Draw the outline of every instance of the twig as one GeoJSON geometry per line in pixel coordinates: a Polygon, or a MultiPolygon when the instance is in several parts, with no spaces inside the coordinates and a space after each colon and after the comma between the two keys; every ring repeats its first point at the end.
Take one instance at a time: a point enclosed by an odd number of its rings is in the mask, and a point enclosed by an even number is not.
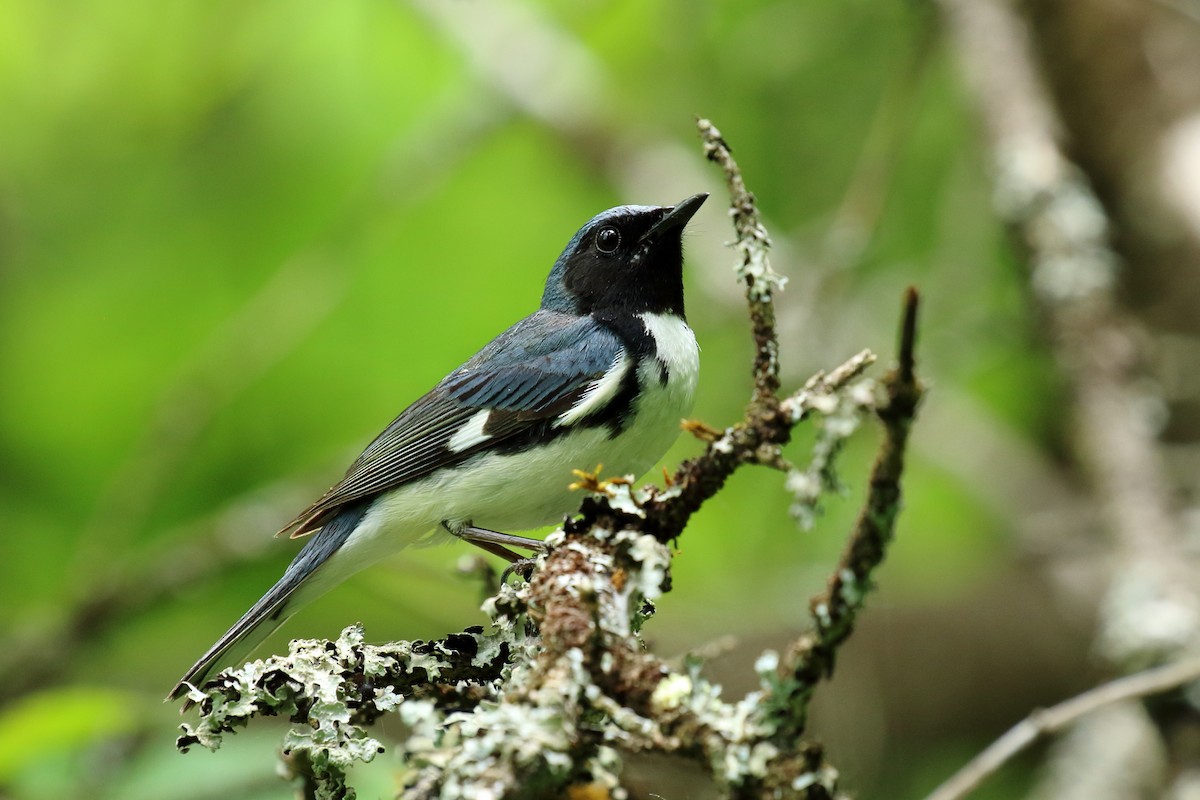
{"type": "Polygon", "coordinates": [[[734,246],[741,258],[736,274],[745,284],[755,346],[753,371],[756,402],[772,408],[778,404],[779,378],[778,347],[773,300],[774,293],[782,288],[787,281],[772,269],[767,255],[770,239],[760,217],[753,195],[749,192],[730,148],[717,128],[708,119],[698,119],[697,124],[702,140],[706,157],[723,168],[730,196],[730,211],[736,235],[734,246]]]}
{"type": "MultiPolygon", "coordinates": [[[[820,401],[844,389],[876,360],[874,354],[865,349],[829,372],[815,374],[799,392],[771,406],[752,400],[744,419],[724,431],[701,455],[683,462],[673,476],[670,489],[665,493],[652,492],[640,505],[645,515],[644,529],[663,542],[674,540],[681,534],[692,514],[723,487],[726,480],[742,465],[759,463],[763,446],[782,446],[790,440],[792,429],[820,405],[820,401]]],[[[585,516],[581,530],[595,521],[585,516]]]]}
{"type": "Polygon", "coordinates": [[[778,728],[777,739],[785,742],[804,733],[808,702],[817,683],[832,674],[837,651],[852,632],[858,615],[873,584],[873,572],[882,562],[894,534],[895,523],[901,507],[901,479],[908,436],[924,390],[915,375],[916,328],[919,299],[916,290],[910,287],[905,294],[898,346],[898,364],[883,380],[886,402],[876,411],[884,425],[885,435],[871,473],[867,498],[846,546],[824,592],[809,602],[815,631],[798,639],[783,666],[784,679],[775,689],[769,711],[778,728]]]}
{"type": "Polygon", "coordinates": [[[957,800],[966,796],[1011,759],[1039,740],[1058,733],[1084,716],[1118,702],[1147,697],[1173,690],[1200,678],[1200,656],[1119,678],[1069,699],[1047,709],[1035,711],[1008,731],[927,796],[926,800],[957,800]]]}
{"type": "Polygon", "coordinates": [[[682,464],[674,476],[668,502],[652,496],[644,504],[647,530],[663,542],[675,539],[701,504],[721,489],[730,475],[742,464],[764,462],[773,467],[781,464],[777,448],[790,441],[792,427],[804,417],[814,392],[835,393],[860,374],[875,358],[865,350],[827,375],[814,376],[799,395],[780,401],[779,353],[773,297],[787,282],[771,268],[767,252],[770,241],[754,201],[730,148],[717,128],[707,119],[696,120],[706,156],[723,169],[730,195],[730,213],[736,236],[733,247],[740,253],[736,273],[745,285],[755,351],[752,371],[754,390],[743,420],[725,430],[724,434],[711,442],[703,454],[682,464]]]}

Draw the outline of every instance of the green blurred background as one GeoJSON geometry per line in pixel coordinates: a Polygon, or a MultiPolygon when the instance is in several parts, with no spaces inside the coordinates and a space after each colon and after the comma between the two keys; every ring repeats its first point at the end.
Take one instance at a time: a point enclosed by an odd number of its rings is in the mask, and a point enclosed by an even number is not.
{"type": "MultiPolygon", "coordinates": [[[[1021,272],[992,213],[977,137],[952,64],[927,15],[909,2],[397,2],[6,0],[0,4],[0,613],[0,797],[283,798],[291,791],[272,774],[279,729],[264,723],[232,739],[219,754],[174,752],[178,711],[160,700],[180,674],[277,576],[297,547],[270,534],[328,485],[391,417],[506,325],[535,308],[547,269],[573,231],[597,211],[621,203],[669,204],[697,190],[714,193],[687,236],[689,317],[704,350],[697,417],[720,427],[735,419],[748,395],[749,338],[730,253],[721,177],[700,155],[693,117],[711,117],[732,144],[774,236],[776,268],[791,278],[780,308],[788,386],[869,346],[890,358],[903,286],[923,289],[922,369],[932,388],[917,431],[899,537],[864,620],[813,720],[848,788],[865,796],[916,797],[1025,711],[1085,684],[1086,614],[1048,593],[1012,506],[1055,457],[1057,386],[1026,305],[1021,272]]],[[[646,633],[659,653],[678,654],[732,634],[736,644],[709,667],[731,698],[751,687],[749,666],[764,647],[782,647],[806,621],[807,597],[819,589],[852,520],[877,431],[865,426],[842,461],[847,497],[833,498],[816,531],[797,529],[778,474],[745,470],[696,517],[679,545],[674,588],[646,633]]],[[[290,637],[329,636],[360,620],[372,640],[435,636],[481,622],[479,585],[454,573],[465,546],[411,552],[366,572],[298,615],[260,653],[279,651],[290,637]]],[[[707,796],[690,766],[655,762],[631,767],[631,786],[667,796],[707,796]]],[[[389,794],[391,755],[360,771],[361,797],[389,794]]],[[[978,796],[1007,797],[1027,778],[1018,766],[978,796]]],[[[665,465],[699,451],[681,439],[665,465]]],[[[789,455],[801,460],[812,435],[801,432],[789,455]]]]}

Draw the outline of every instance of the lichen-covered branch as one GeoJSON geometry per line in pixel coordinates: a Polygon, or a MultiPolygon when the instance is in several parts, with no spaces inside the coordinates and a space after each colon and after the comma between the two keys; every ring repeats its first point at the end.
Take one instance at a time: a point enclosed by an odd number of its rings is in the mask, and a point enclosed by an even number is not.
{"type": "Polygon", "coordinates": [[[778,403],[779,381],[779,347],[776,331],[773,295],[784,287],[786,280],[772,269],[767,253],[771,242],[760,217],[754,197],[748,190],[731,150],[718,129],[706,118],[696,122],[703,142],[705,156],[723,169],[730,195],[730,214],[736,234],[734,246],[740,257],[736,272],[745,287],[755,345],[754,368],[754,400],[770,407],[778,403]]]}
{"type": "Polygon", "coordinates": [[[873,588],[873,573],[881,565],[894,534],[895,524],[901,508],[901,484],[907,440],[924,390],[915,374],[915,353],[918,301],[916,290],[909,289],[905,296],[897,365],[882,381],[885,398],[876,411],[884,427],[884,438],[870,474],[867,498],[840,559],[829,579],[827,589],[810,602],[813,630],[798,640],[782,665],[780,681],[772,695],[769,714],[777,721],[777,738],[786,741],[804,732],[808,703],[816,684],[832,674],[838,649],[851,634],[868,592],[873,588]]]}
{"type": "Polygon", "coordinates": [[[578,515],[550,536],[527,581],[503,585],[483,606],[492,623],[435,641],[368,646],[359,627],[347,628],[336,642],[293,642],[291,653],[225,672],[188,696],[202,712],[196,725],[185,725],[180,747],[198,744],[215,749],[228,734],[260,715],[287,717],[294,726],[285,743],[285,765],[314,798],[353,798],[345,778],[349,764],[374,758],[383,746],[367,729],[381,715],[395,713],[410,731],[398,747],[404,798],[563,796],[568,789],[587,785],[619,799],[621,752],[670,753],[692,759],[709,773],[726,797],[833,799],[837,780],[819,745],[801,738],[811,685],[832,670],[833,654],[846,637],[894,529],[905,440],[921,392],[913,370],[915,294],[910,296],[899,368],[885,379],[883,400],[863,373],[875,360],[866,350],[781,397],[772,294],[783,286],[766,259],[768,237],[728,147],[710,122],[699,123],[707,155],[722,166],[730,186],[739,260],[737,274],[746,287],[755,344],[754,392],[743,419],[721,431],[698,422],[685,426],[708,444],[701,455],[682,464],[664,488],[583,476],[584,497],[578,515]],[[671,583],[671,542],[682,534],[689,518],[741,465],[765,465],[795,475],[829,471],[853,420],[872,410],[884,421],[885,437],[863,512],[827,599],[837,625],[817,619],[816,650],[798,641],[783,672],[772,653],[757,663],[760,688],[737,701],[722,700],[721,689],[704,678],[697,658],[676,670],[647,650],[639,634],[671,583]],[[780,455],[795,426],[812,417],[831,421],[809,466],[793,467],[780,455]],[[793,686],[811,671],[816,676],[802,693],[793,686]]]}
{"type": "MultiPolygon", "coordinates": [[[[775,323],[773,294],[782,289],[786,281],[772,269],[767,253],[770,241],[751,193],[747,190],[741,171],[719,130],[706,118],[697,121],[706,157],[722,167],[730,195],[730,213],[736,236],[733,246],[740,255],[735,274],[744,283],[755,348],[753,367],[753,394],[743,419],[721,432],[712,431],[704,437],[710,442],[704,454],[680,465],[669,493],[657,493],[647,500],[647,530],[664,542],[678,537],[689,519],[702,503],[721,489],[730,475],[741,465],[751,463],[787,468],[779,449],[790,441],[792,428],[815,410],[829,415],[844,405],[837,398],[876,358],[865,350],[828,374],[816,374],[799,393],[784,399],[779,398],[779,346],[775,323]]],[[[849,404],[862,407],[862,392],[854,394],[860,401],[849,404]]]]}

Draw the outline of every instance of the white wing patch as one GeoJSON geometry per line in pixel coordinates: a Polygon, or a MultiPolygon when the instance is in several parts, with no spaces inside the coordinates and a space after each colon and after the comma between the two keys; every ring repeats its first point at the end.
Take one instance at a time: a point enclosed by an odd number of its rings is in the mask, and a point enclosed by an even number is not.
{"type": "Polygon", "coordinates": [[[611,365],[601,377],[591,384],[572,408],[562,414],[554,423],[554,427],[571,426],[607,405],[617,394],[630,367],[630,362],[623,346],[618,352],[611,365]]]}
{"type": "Polygon", "coordinates": [[[471,417],[451,438],[448,443],[449,450],[453,452],[461,452],[492,438],[490,434],[483,432],[490,415],[490,410],[482,410],[471,417]]]}

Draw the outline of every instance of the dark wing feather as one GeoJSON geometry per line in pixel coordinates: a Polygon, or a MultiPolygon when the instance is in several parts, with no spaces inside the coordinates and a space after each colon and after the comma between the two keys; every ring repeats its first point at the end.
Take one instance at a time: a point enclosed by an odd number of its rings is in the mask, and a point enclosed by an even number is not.
{"type": "Polygon", "coordinates": [[[319,529],[335,510],[353,500],[381,493],[455,464],[514,437],[569,410],[615,361],[622,345],[614,334],[590,320],[541,310],[510,328],[404,411],[362,453],[339,482],[282,530],[294,529],[294,538],[319,529]],[[484,410],[492,411],[484,430],[492,438],[459,452],[448,449],[449,440],[474,416],[484,410]]]}

